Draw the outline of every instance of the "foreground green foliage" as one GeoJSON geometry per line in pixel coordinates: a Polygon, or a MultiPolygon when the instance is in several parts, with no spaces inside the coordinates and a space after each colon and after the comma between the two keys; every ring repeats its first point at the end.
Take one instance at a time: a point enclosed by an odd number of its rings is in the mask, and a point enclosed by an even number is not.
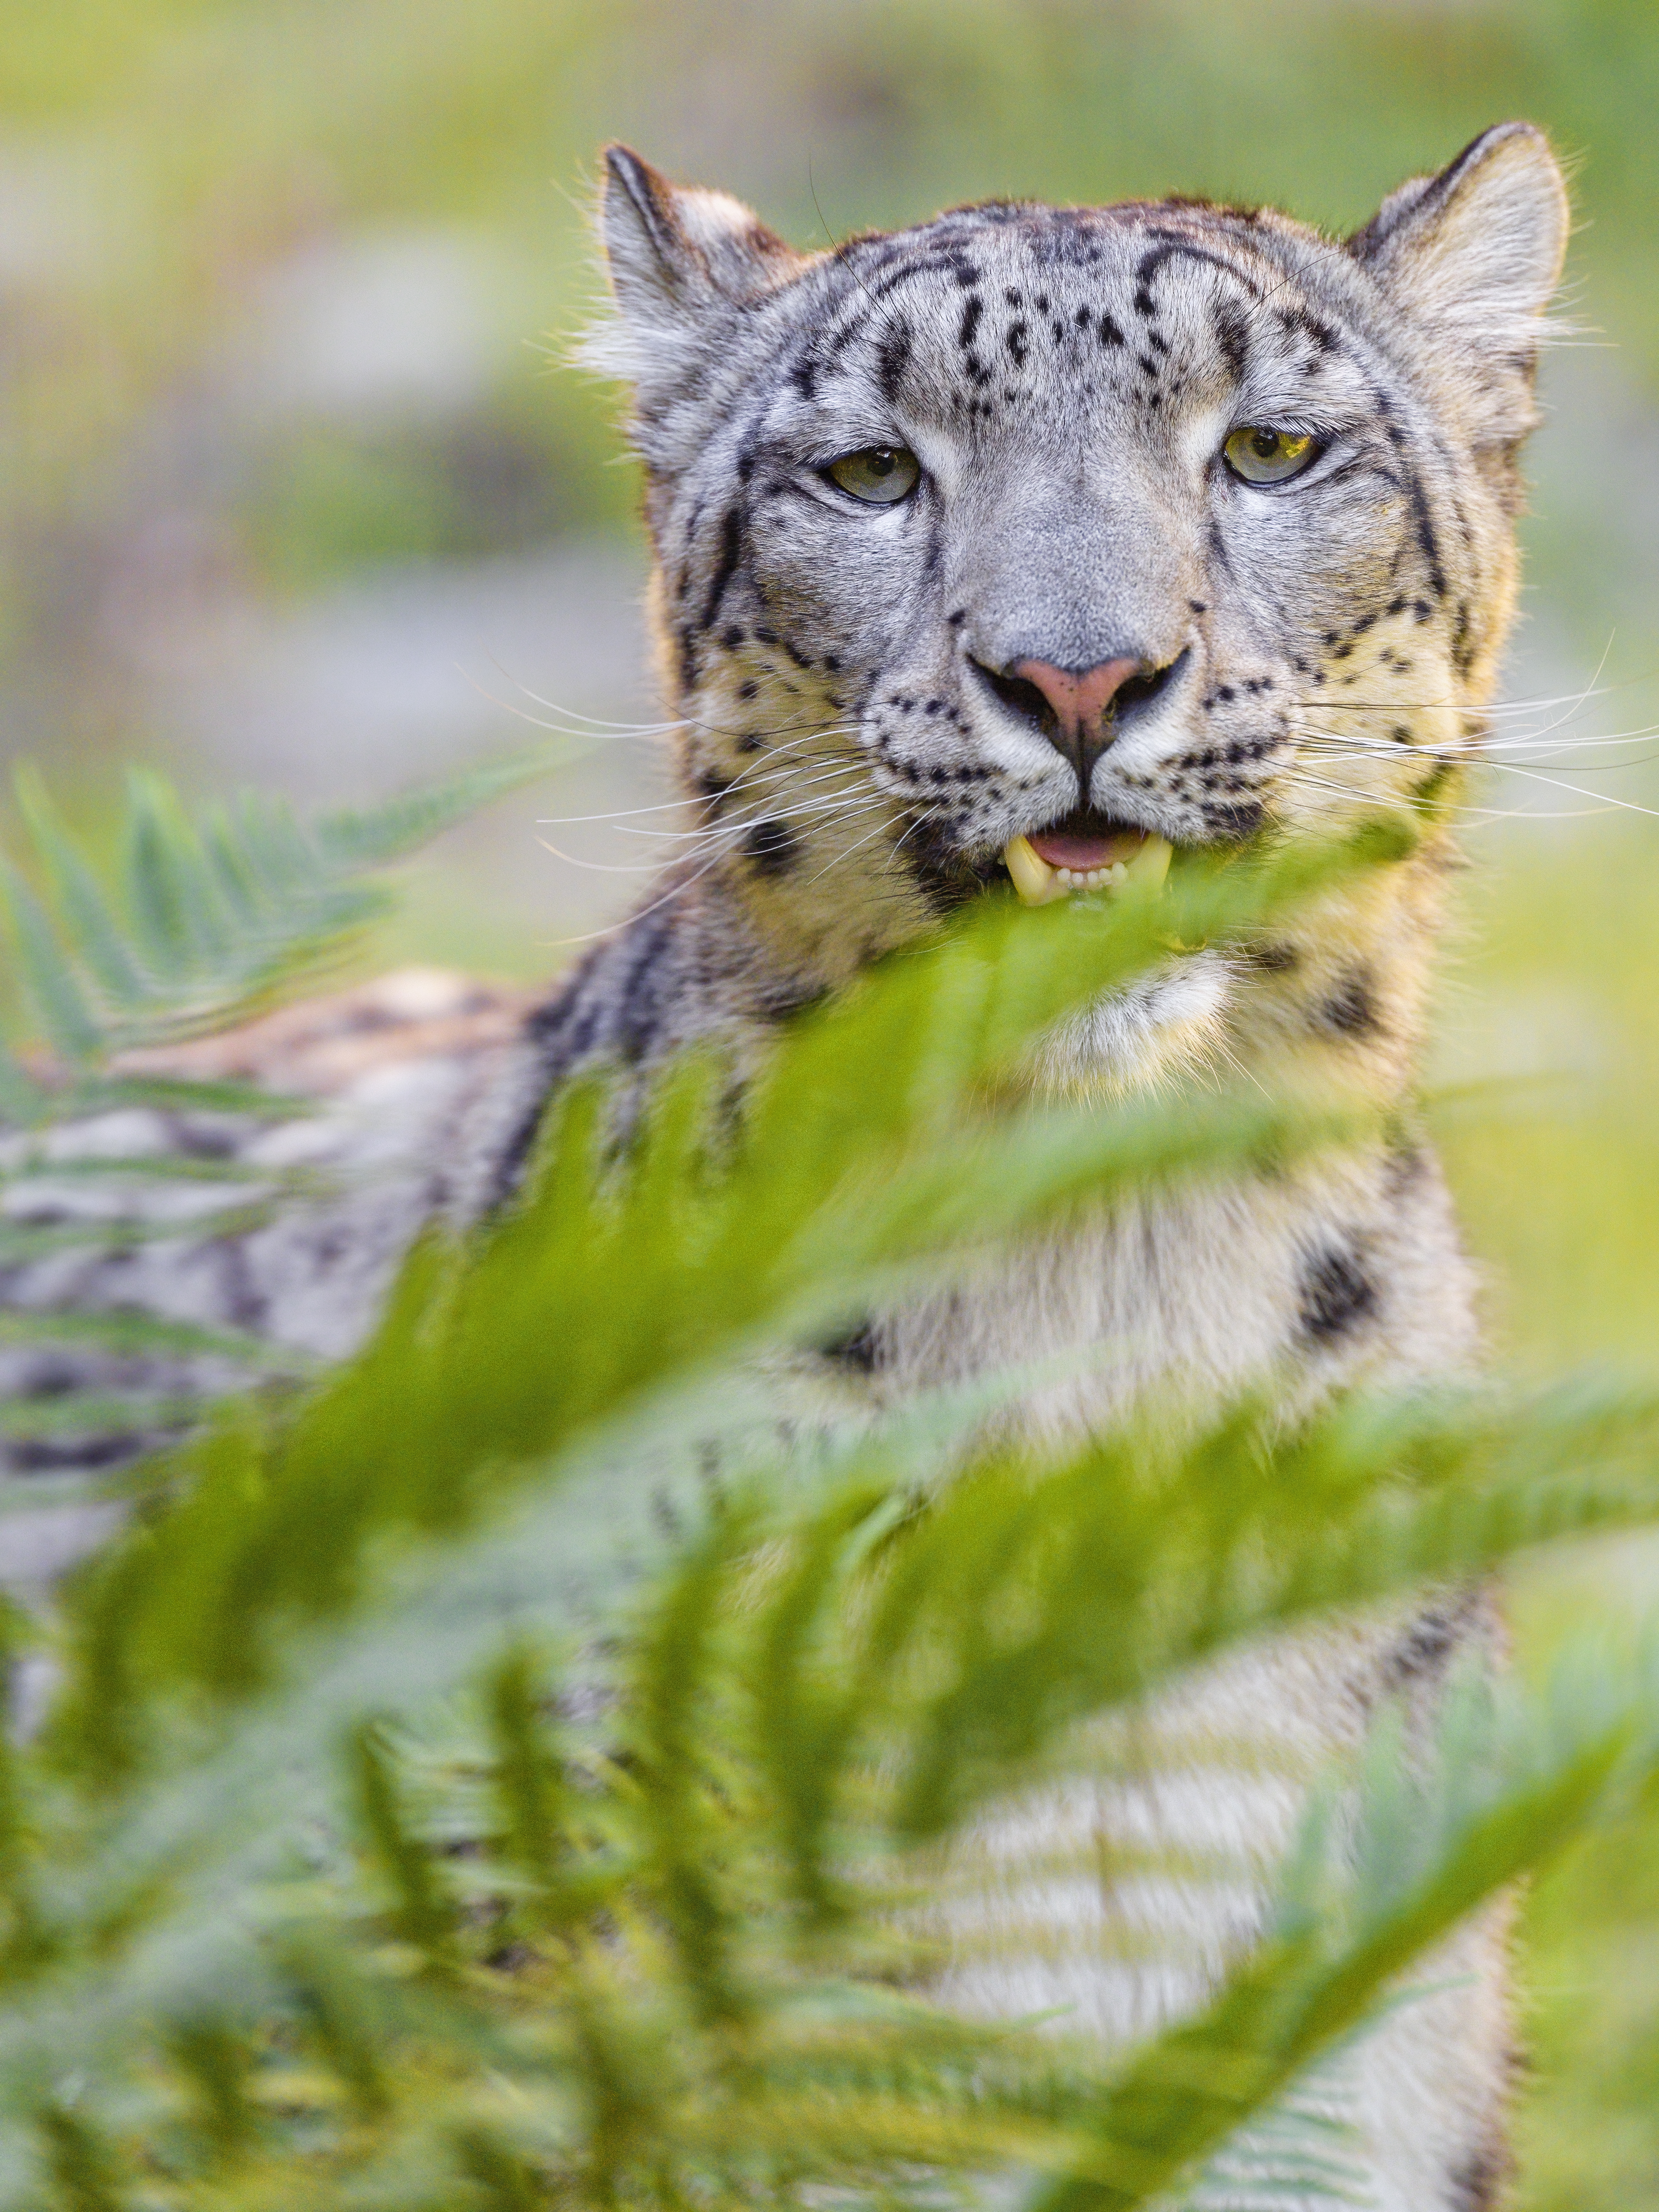
{"type": "Polygon", "coordinates": [[[325,978],[356,951],[368,927],[390,912],[394,895],[379,873],[492,799],[541,775],[581,742],[563,740],[514,753],[370,808],[335,812],[303,824],[284,803],[251,791],[193,819],[166,779],[148,771],[131,775],[112,872],[97,869],[35,774],[25,768],[16,777],[17,811],[27,834],[27,872],[0,857],[0,905],[21,992],[10,1026],[52,1054],[43,1073],[0,1047],[0,1115],[24,1127],[63,1120],[75,1111],[155,1098],[267,1111],[252,1089],[161,1084],[121,1068],[120,1055],[222,1030],[325,978]]]}
{"type": "Polygon", "coordinates": [[[1659,1520],[1659,1396],[1591,1387],[1344,1403],[1290,1434],[1247,1405],[1188,1427],[1039,1449],[994,1441],[1013,1376],[842,1436],[782,1445],[747,1380],[754,1357],[842,1330],[872,1302],[948,1273],[1065,1210],[1193,1176],[1274,1170],[1366,1126],[1359,1101],[1213,1093],[1178,1106],[1030,1104],[1001,1080],[1056,1019],[1186,944],[1249,933],[1399,848],[1374,833],[1346,850],[1177,869],[1163,896],[1027,911],[998,901],[791,1031],[733,1121],[725,1066],[692,1058],[640,1100],[587,1084],[563,1100],[522,1204],[490,1231],[412,1255],[385,1323],[361,1356],[305,1393],[241,1402],[156,1473],[145,1511],[70,1594],[51,1713],[0,1787],[0,2203],[140,2208],[772,2202],[811,2188],[883,2203],[971,2194],[988,2174],[1019,2174],[1044,2210],[1343,2197],[1345,2139],[1329,2118],[1348,2045],[1470,1911],[1637,1796],[1659,1770],[1659,1680],[1650,1661],[1571,1650],[1535,1694],[1454,1684],[1432,1754],[1402,1763],[1387,1734],[1360,1772],[1330,1777],[1285,1867],[1185,1866],[1188,1881],[1264,1880],[1277,1897],[1267,1936],[1194,2020],[1114,2062],[1057,2023],[986,2025],[939,2004],[943,1910],[971,1957],[978,1867],[963,1830],[1017,1789],[1130,1769],[1126,1722],[1149,1693],[1267,1632],[1480,1573],[1553,1537],[1659,1520]]]}
{"type": "MultiPolygon", "coordinates": [[[[153,773],[131,775],[112,866],[99,867],[30,769],[16,775],[22,866],[0,853],[0,943],[9,955],[0,1018],[0,1127],[12,1132],[0,1155],[0,1268],[76,1250],[180,1236],[177,1218],[118,1202],[124,1188],[179,1182],[218,1188],[223,1204],[193,1217],[188,1233],[198,1242],[257,1229],[288,1201],[320,1195],[316,1177],[303,1170],[250,1170],[237,1159],[168,1151],[118,1154],[52,1140],[82,1117],[138,1105],[265,1118],[306,1111],[302,1102],[275,1099],[249,1084],[187,1081],[145,1066],[145,1053],[241,1022],[339,970],[395,902],[386,868],[495,797],[544,774],[571,742],[507,755],[367,810],[340,811],[303,824],[283,803],[249,792],[193,819],[169,783],[153,773]],[[116,1202],[72,1212],[49,1202],[44,1223],[31,1218],[29,1192],[42,1180],[110,1194],[116,1202]]],[[[246,1374],[303,1371],[305,1359],[243,1332],[195,1327],[131,1309],[94,1312],[15,1307],[0,1313],[0,1344],[27,1342],[125,1354],[205,1356],[246,1374]]],[[[164,1433],[199,1413],[199,1398],[74,1389],[0,1404],[0,1437],[164,1433]]]]}

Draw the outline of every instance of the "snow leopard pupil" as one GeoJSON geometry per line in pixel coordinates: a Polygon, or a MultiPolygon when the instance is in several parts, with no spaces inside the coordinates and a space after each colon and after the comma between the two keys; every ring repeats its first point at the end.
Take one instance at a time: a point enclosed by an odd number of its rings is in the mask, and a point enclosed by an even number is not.
{"type": "Polygon", "coordinates": [[[1234,474],[1250,483],[1277,483],[1302,474],[1318,457],[1322,447],[1310,434],[1253,424],[1234,431],[1225,442],[1223,454],[1234,474]]]}
{"type": "Polygon", "coordinates": [[[830,463],[823,473],[848,495],[867,504],[892,505],[907,497],[920,478],[920,465],[914,454],[905,448],[878,446],[848,453],[830,463]]]}

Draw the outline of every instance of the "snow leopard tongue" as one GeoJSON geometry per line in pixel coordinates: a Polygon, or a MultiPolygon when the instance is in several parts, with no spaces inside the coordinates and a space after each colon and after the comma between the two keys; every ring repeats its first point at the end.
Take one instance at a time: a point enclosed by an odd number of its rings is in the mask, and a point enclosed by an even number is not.
{"type": "Polygon", "coordinates": [[[1097,830],[1092,822],[1079,824],[1074,820],[1049,830],[1029,834],[1027,842],[1038,856],[1050,866],[1080,872],[1107,867],[1120,860],[1127,862],[1143,847],[1147,834],[1144,830],[1102,821],[1097,830]]]}
{"type": "Polygon", "coordinates": [[[1171,858],[1171,848],[1162,836],[1082,809],[1048,829],[1014,837],[1003,850],[1002,861],[1023,905],[1042,906],[1079,891],[1103,891],[1134,883],[1155,893],[1160,888],[1171,858]]]}

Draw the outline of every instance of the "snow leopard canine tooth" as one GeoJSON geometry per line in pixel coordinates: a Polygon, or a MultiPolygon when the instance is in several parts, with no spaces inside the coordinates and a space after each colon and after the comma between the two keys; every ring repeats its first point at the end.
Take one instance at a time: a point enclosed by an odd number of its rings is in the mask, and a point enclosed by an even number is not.
{"type": "Polygon", "coordinates": [[[1069,886],[1060,883],[1059,872],[1039,856],[1024,835],[1017,836],[1004,849],[1002,859],[1021,902],[1030,908],[1044,905],[1068,896],[1069,886]]]}
{"type": "Polygon", "coordinates": [[[1172,848],[1169,842],[1155,832],[1148,832],[1141,848],[1127,864],[1127,880],[1149,892],[1160,889],[1168,873],[1172,856],[1172,848]]]}

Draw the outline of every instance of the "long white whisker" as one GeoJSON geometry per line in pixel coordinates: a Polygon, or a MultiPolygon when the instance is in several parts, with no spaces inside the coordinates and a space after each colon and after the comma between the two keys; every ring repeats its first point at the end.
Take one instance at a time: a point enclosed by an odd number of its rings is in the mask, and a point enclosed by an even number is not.
{"type": "Polygon", "coordinates": [[[563,949],[612,937],[638,921],[642,920],[697,883],[726,857],[724,850],[716,853],[698,869],[669,885],[660,896],[604,928],[562,939],[539,941],[538,949],[563,949]]]}
{"type": "MultiPolygon", "coordinates": [[[[583,817],[536,818],[536,827],[562,827],[600,822],[614,821],[711,803],[708,795],[688,795],[636,808],[619,809],[583,817]]],[[[771,764],[768,773],[779,779],[785,779],[797,773],[793,768],[771,764]]],[[[861,758],[836,764],[848,770],[864,766],[861,758]]],[[[739,776],[727,788],[733,791],[742,787],[749,779],[739,776]]]]}
{"type": "MultiPolygon", "coordinates": [[[[735,846],[748,832],[769,822],[808,821],[815,828],[832,827],[838,821],[851,820],[879,806],[891,805],[882,794],[830,794],[817,800],[795,805],[768,805],[764,811],[730,818],[684,835],[695,844],[713,845],[726,842],[735,846]]],[[[636,835],[665,836],[672,833],[633,832],[636,835]]]]}
{"type": "MultiPolygon", "coordinates": [[[[1646,678],[1632,678],[1620,684],[1602,685],[1601,678],[1616,637],[1616,631],[1610,634],[1589,684],[1576,693],[1495,703],[1478,708],[1463,708],[1449,699],[1433,702],[1385,701],[1381,702],[1322,697],[1316,702],[1322,708],[1338,711],[1387,712],[1397,708],[1403,711],[1449,711],[1460,714],[1477,713],[1483,716],[1543,712],[1565,704],[1577,709],[1592,697],[1600,697],[1646,678]]],[[[1310,698],[1301,702],[1310,707],[1316,703],[1310,698]]]]}
{"type": "MultiPolygon", "coordinates": [[[[1585,818],[1613,811],[1606,803],[1580,810],[1556,810],[1484,807],[1471,803],[1453,802],[1449,811],[1496,820],[1564,820],[1585,818]]],[[[1328,778],[1319,777],[1304,769],[1288,769],[1281,772],[1282,780],[1324,793],[1333,793],[1350,802],[1376,796],[1328,778]]]]}
{"type": "MultiPolygon", "coordinates": [[[[675,831],[633,827],[619,821],[617,834],[648,837],[663,842],[688,842],[707,835],[720,824],[712,822],[690,830],[675,831]]],[[[751,789],[745,795],[763,801],[770,811],[782,815],[806,810],[787,803],[787,793],[772,799],[765,792],[751,789]]],[[[853,787],[842,792],[835,791],[821,792],[818,796],[828,804],[854,794],[853,787]]],[[[811,784],[797,782],[788,787],[793,790],[811,789],[811,784]]],[[[812,781],[827,784],[835,780],[828,775],[812,781]]]]}
{"type": "MultiPolygon", "coordinates": [[[[874,828],[849,845],[838,850],[826,865],[809,880],[814,883],[841,862],[848,859],[864,846],[879,836],[889,824],[889,820],[876,823],[874,828]]],[[[911,826],[915,829],[939,811],[937,806],[929,810],[911,826]]],[[[891,849],[895,854],[904,840],[902,836],[891,849]]],[[[911,832],[908,830],[904,834],[907,837],[911,832]]]]}
{"type": "MultiPolygon", "coordinates": [[[[821,811],[817,806],[775,808],[763,814],[739,817],[709,825],[699,830],[680,834],[705,846],[716,847],[722,843],[737,844],[746,833],[768,820],[790,820],[821,811]]],[[[659,874],[664,864],[662,858],[634,864],[607,864],[587,860],[567,853],[549,841],[538,837],[536,841],[549,854],[568,865],[596,872],[659,874]]],[[[852,813],[867,811],[866,805],[850,810],[846,818],[851,818],[852,813]]],[[[665,836],[676,833],[635,832],[638,835],[665,836]]],[[[835,802],[825,801],[824,811],[832,811],[835,802]]]]}
{"type": "Polygon", "coordinates": [[[458,663],[458,670],[482,696],[540,727],[550,728],[566,735],[583,736],[608,732],[620,738],[659,737],[678,729],[693,729],[713,735],[732,738],[757,734],[763,737],[790,734],[815,726],[811,716],[757,731],[750,726],[733,730],[697,716],[678,717],[653,723],[626,723],[590,716],[536,694],[514,676],[491,655],[491,665],[526,697],[562,718],[561,724],[549,724],[526,715],[510,701],[504,701],[485,690],[458,663]],[[578,730],[562,728],[562,722],[585,725],[578,730]]]}
{"type": "MultiPolygon", "coordinates": [[[[707,807],[739,794],[746,799],[763,799],[770,785],[781,785],[791,792],[808,792],[854,777],[865,781],[864,761],[833,761],[818,768],[818,775],[805,776],[793,768],[775,769],[763,776],[739,776],[721,792],[709,792],[683,802],[689,807],[707,807]]],[[[659,836],[665,839],[701,836],[708,823],[695,830],[630,830],[618,815],[615,817],[594,817],[599,821],[616,821],[619,836],[659,836]]],[[[556,827],[546,822],[542,827],[556,827]]]]}
{"type": "MultiPolygon", "coordinates": [[[[1319,776],[1304,767],[1282,770],[1278,780],[1325,794],[1331,794],[1350,804],[1387,795],[1365,791],[1331,778],[1319,776]]],[[[1466,803],[1449,802],[1449,811],[1457,813],[1495,817],[1498,818],[1516,818],[1516,810],[1488,809],[1466,803]]]]}
{"type": "Polygon", "coordinates": [[[640,736],[658,735],[688,726],[685,717],[649,724],[620,722],[589,716],[534,693],[492,654],[487,657],[498,672],[526,698],[569,720],[583,722],[592,728],[640,736]]]}
{"type": "MultiPolygon", "coordinates": [[[[1539,769],[1507,762],[1492,763],[1504,773],[1570,795],[1579,796],[1599,802],[1593,811],[1627,811],[1659,819],[1659,809],[1645,807],[1630,800],[1597,793],[1542,772],[1539,769]]],[[[1352,751],[1365,753],[1364,744],[1339,739],[1330,741],[1352,751]]],[[[1370,757],[1388,758],[1399,757],[1381,751],[1370,754],[1370,757]]],[[[1461,811],[1502,813],[1505,811],[1468,808],[1461,811]]]]}
{"type": "MultiPolygon", "coordinates": [[[[1522,774],[1554,764],[1559,755],[1612,746],[1650,744],[1659,734],[1659,726],[1601,738],[1589,737],[1550,745],[1540,760],[1526,763],[1498,758],[1498,744],[1476,739],[1463,747],[1401,746],[1369,736],[1326,730],[1309,723],[1286,722],[1300,743],[1317,739],[1333,751],[1347,756],[1394,760],[1413,757],[1488,766],[1503,772],[1522,774]]],[[[1613,773],[1643,764],[1642,757],[1607,763],[1585,763],[1580,773],[1613,773]]],[[[1542,740],[1504,740],[1504,750],[1532,750],[1542,740]]]]}
{"type": "Polygon", "coordinates": [[[564,864],[590,872],[619,873],[656,873],[660,872],[661,861],[649,861],[635,864],[606,864],[586,860],[565,852],[550,842],[538,836],[533,841],[544,850],[564,864]]]}

